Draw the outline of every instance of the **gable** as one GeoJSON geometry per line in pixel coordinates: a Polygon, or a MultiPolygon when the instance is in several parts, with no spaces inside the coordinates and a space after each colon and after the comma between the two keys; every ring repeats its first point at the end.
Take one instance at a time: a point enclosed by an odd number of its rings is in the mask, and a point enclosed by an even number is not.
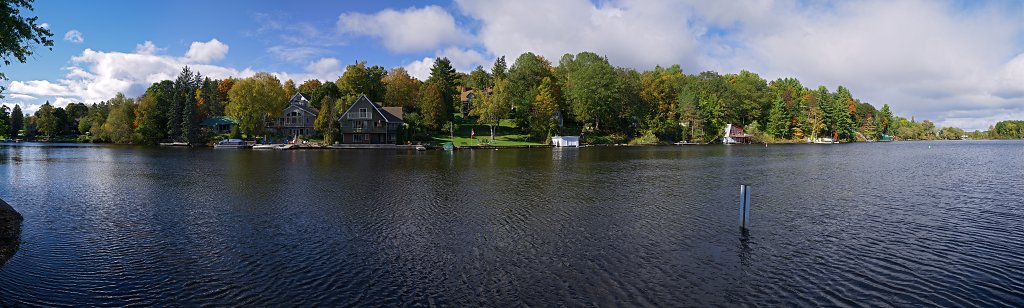
{"type": "Polygon", "coordinates": [[[365,108],[369,111],[378,115],[382,119],[390,123],[402,123],[402,120],[396,116],[387,112],[383,108],[372,102],[364,95],[361,95],[341,116],[338,120],[340,121],[349,117],[350,112],[358,112],[358,109],[365,108]]]}

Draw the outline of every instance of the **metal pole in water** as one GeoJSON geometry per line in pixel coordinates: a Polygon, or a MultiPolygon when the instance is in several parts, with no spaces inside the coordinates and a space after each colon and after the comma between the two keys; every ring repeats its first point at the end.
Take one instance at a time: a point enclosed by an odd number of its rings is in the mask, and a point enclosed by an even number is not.
{"type": "Polygon", "coordinates": [[[750,200],[751,188],[746,185],[740,185],[740,202],[739,221],[741,229],[747,229],[749,224],[749,218],[750,200]]]}

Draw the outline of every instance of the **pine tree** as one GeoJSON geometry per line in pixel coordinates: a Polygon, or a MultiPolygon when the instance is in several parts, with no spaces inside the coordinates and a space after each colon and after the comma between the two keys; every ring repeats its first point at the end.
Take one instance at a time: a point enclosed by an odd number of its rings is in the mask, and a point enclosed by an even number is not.
{"type": "Polygon", "coordinates": [[[15,106],[12,112],[11,119],[11,123],[9,128],[10,130],[10,135],[12,139],[16,139],[19,133],[24,127],[24,115],[19,105],[15,105],[15,106]]]}
{"type": "Polygon", "coordinates": [[[786,105],[781,96],[776,98],[771,110],[770,110],[768,123],[766,132],[777,138],[790,138],[790,131],[789,126],[791,118],[787,110],[786,105]]]}

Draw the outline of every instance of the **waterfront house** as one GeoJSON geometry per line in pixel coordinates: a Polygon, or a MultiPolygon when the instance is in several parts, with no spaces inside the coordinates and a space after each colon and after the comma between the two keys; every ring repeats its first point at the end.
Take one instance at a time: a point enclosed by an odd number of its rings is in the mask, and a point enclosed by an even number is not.
{"type": "Polygon", "coordinates": [[[224,116],[214,116],[205,120],[200,124],[200,128],[206,132],[214,134],[222,134],[229,133],[238,125],[238,121],[232,117],[224,116]]]}
{"type": "Polygon", "coordinates": [[[747,143],[751,142],[752,135],[746,134],[742,128],[738,126],[731,124],[727,124],[724,134],[721,141],[725,144],[747,143]]]}
{"type": "Polygon", "coordinates": [[[401,107],[382,107],[376,103],[370,101],[365,95],[361,95],[345,112],[339,119],[340,128],[342,136],[341,143],[350,144],[397,144],[397,129],[403,125],[401,107]]]}
{"type": "Polygon", "coordinates": [[[288,105],[283,111],[280,117],[267,121],[267,129],[280,136],[311,136],[315,134],[314,123],[318,113],[317,109],[313,108],[310,103],[308,95],[301,93],[296,93],[289,101],[288,105]]]}
{"type": "MultiPolygon", "coordinates": [[[[460,100],[462,108],[461,111],[463,114],[467,114],[471,111],[474,106],[474,102],[478,99],[472,88],[466,87],[461,87],[460,100]]],[[[485,88],[483,93],[489,97],[492,93],[492,88],[485,88]]]]}

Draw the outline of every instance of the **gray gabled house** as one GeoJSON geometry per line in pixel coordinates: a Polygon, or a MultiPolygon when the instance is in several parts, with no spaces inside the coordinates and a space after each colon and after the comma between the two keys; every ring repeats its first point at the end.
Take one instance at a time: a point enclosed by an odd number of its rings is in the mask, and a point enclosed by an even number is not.
{"type": "Polygon", "coordinates": [[[298,136],[311,136],[315,134],[314,125],[315,120],[319,111],[311,106],[308,96],[302,93],[296,93],[289,101],[288,105],[283,111],[280,117],[268,121],[267,125],[267,129],[281,136],[291,137],[298,136]]]}
{"type": "Polygon", "coordinates": [[[401,107],[383,107],[369,100],[365,95],[361,95],[345,112],[339,119],[340,129],[342,135],[341,143],[350,144],[397,144],[397,131],[404,123],[402,119],[401,107]]]}

